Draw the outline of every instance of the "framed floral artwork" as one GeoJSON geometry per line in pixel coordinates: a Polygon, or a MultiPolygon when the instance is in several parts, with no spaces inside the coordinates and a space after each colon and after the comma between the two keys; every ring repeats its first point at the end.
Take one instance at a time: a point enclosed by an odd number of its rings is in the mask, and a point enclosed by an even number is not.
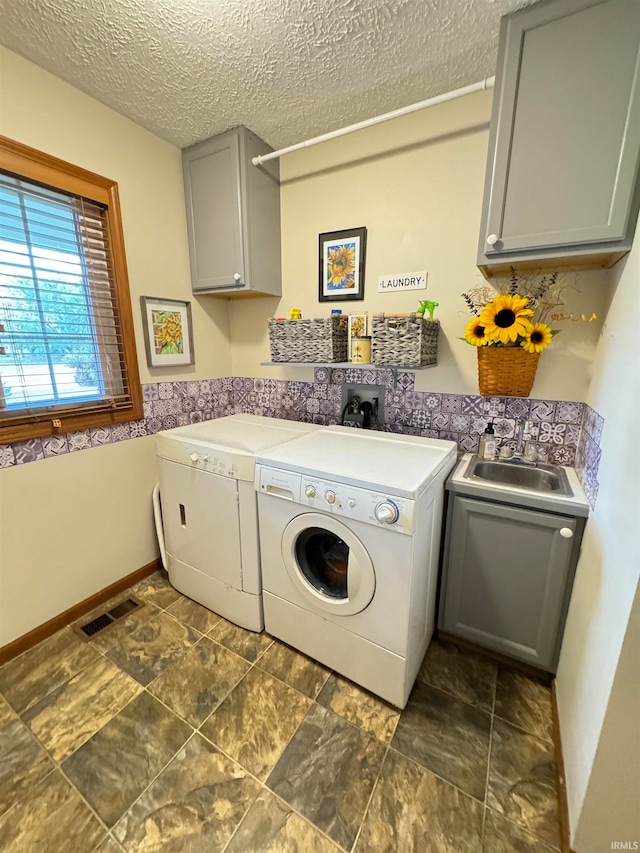
{"type": "Polygon", "coordinates": [[[149,367],[165,367],[195,364],[190,302],[145,296],[141,296],[141,305],[147,363],[149,367]]]}
{"type": "Polygon", "coordinates": [[[361,227],[339,231],[319,234],[319,301],[324,302],[354,300],[364,300],[364,281],[367,228],[361,227]]]}

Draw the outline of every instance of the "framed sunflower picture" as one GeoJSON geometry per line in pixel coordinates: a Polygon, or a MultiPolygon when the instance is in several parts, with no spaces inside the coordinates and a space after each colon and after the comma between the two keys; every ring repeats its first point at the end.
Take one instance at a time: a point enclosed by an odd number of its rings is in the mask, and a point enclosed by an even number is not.
{"type": "Polygon", "coordinates": [[[140,296],[147,363],[149,367],[164,367],[195,364],[190,302],[144,296],[140,296]]]}
{"type": "Polygon", "coordinates": [[[319,234],[319,302],[342,301],[355,301],[364,299],[364,281],[367,228],[362,227],[340,231],[319,234]]]}

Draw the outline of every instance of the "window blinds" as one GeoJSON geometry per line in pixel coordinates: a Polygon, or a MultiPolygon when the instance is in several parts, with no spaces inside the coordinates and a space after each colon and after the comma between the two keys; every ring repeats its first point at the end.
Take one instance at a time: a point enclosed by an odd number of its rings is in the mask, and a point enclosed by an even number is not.
{"type": "Polygon", "coordinates": [[[117,408],[130,405],[131,397],[128,384],[121,325],[115,288],[106,208],[95,202],[57,191],[0,171],[0,418],[62,410],[117,408]]]}

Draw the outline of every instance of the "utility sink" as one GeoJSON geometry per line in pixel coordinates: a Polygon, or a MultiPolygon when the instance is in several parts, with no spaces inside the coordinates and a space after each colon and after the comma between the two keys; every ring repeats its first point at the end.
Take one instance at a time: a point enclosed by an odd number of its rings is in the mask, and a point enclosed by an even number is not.
{"type": "Polygon", "coordinates": [[[573,493],[564,470],[559,466],[538,464],[534,467],[506,462],[481,460],[478,456],[473,456],[464,474],[464,478],[476,482],[480,481],[523,489],[539,493],[548,493],[572,497],[573,493]]]}

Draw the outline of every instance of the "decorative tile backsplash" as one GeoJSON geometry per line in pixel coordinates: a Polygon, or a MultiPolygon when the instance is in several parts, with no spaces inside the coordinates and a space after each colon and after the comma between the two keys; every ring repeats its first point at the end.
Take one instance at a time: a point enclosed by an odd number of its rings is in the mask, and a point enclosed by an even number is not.
{"type": "Polygon", "coordinates": [[[316,367],[313,383],[306,382],[242,377],[228,377],[195,381],[149,383],[143,386],[144,420],[0,446],[0,467],[6,467],[151,434],[172,428],[241,412],[326,425],[338,423],[341,417],[342,383],[382,384],[387,389],[383,428],[387,431],[453,440],[462,451],[477,451],[479,439],[489,420],[493,421],[499,446],[506,444],[515,449],[518,421],[526,420],[525,443],[536,448],[538,461],[574,466],[593,507],[598,489],[597,473],[601,454],[599,445],[604,419],[587,405],[579,402],[434,393],[415,390],[415,372],[369,368],[333,368],[316,367]]]}

